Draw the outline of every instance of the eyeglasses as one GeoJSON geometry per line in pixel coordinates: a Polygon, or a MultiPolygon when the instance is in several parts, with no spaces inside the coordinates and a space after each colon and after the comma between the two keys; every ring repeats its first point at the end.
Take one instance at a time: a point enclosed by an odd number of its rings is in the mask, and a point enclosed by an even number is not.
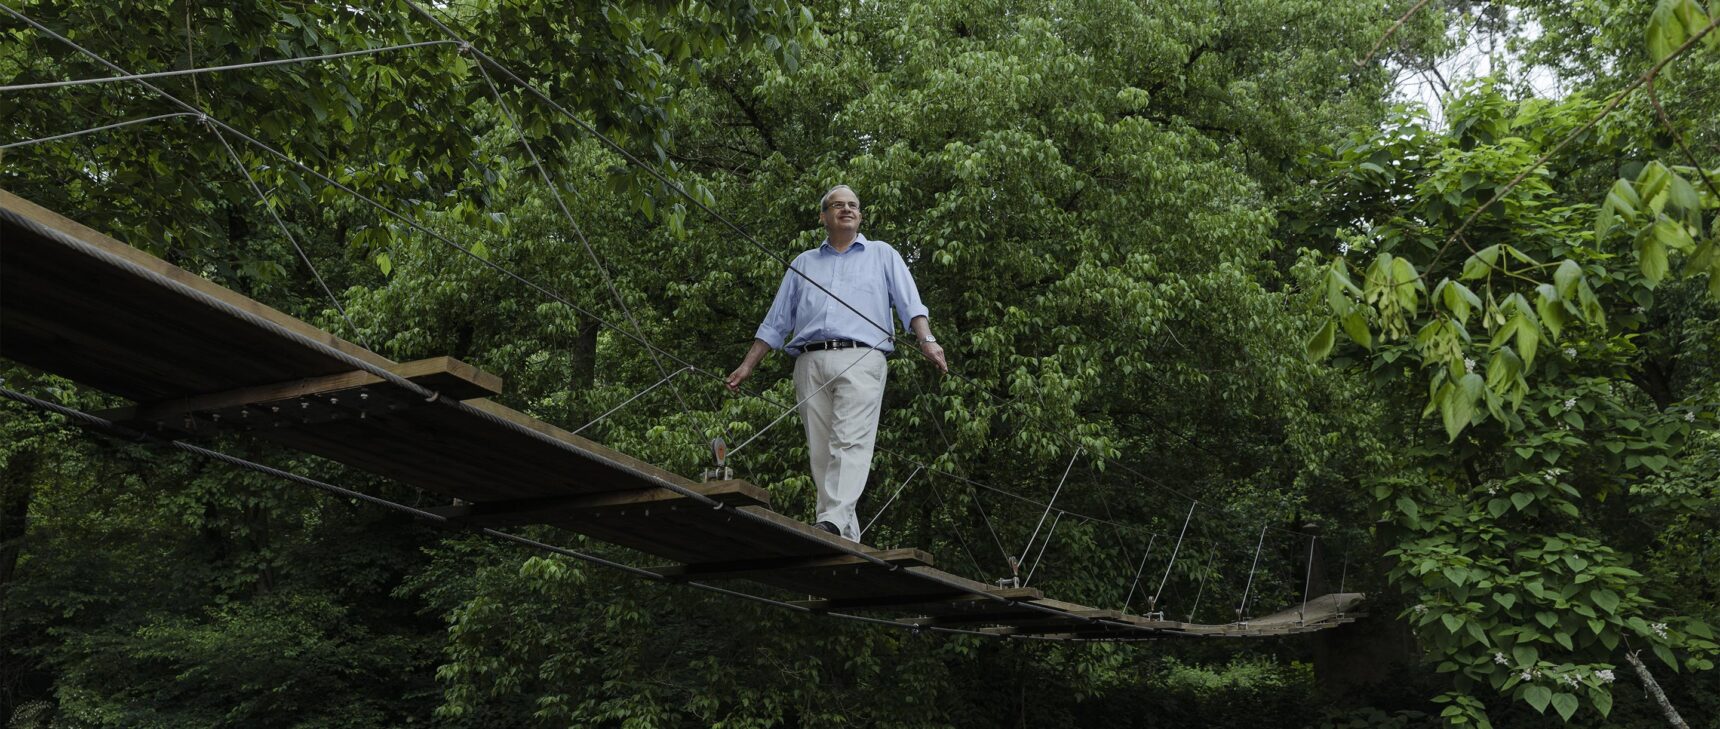
{"type": "Polygon", "coordinates": [[[823,210],[838,209],[848,209],[856,211],[860,211],[860,204],[856,201],[834,201],[824,205],[823,210]]]}

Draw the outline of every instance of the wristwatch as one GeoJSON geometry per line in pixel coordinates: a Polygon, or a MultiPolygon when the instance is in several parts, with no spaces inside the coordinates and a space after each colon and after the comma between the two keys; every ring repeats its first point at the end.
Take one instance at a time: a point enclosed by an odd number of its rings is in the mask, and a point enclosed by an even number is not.
{"type": "Polygon", "coordinates": [[[919,342],[926,343],[936,343],[937,339],[932,335],[928,334],[927,336],[920,338],[919,342]]]}

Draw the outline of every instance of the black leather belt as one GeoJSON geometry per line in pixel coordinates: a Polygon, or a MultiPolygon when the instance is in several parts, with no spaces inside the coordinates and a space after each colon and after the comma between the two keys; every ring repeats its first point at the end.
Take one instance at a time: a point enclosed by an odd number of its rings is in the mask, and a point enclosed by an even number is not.
{"type": "Polygon", "coordinates": [[[802,345],[802,352],[864,348],[872,349],[871,345],[851,340],[825,340],[827,341],[812,342],[802,345]]]}

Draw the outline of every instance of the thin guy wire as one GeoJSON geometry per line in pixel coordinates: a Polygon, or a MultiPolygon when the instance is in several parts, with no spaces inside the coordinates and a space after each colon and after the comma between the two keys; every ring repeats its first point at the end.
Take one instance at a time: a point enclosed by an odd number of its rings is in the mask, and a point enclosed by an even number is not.
{"type": "Polygon", "coordinates": [[[1176,544],[1174,548],[1160,585],[1149,603],[1149,608],[1156,608],[1158,602],[1180,550],[1181,545],[1194,512],[1199,502],[1192,502],[1176,544]]]}
{"type": "MultiPolygon", "coordinates": [[[[984,569],[980,564],[961,533],[958,525],[952,520],[950,524],[952,533],[956,536],[958,542],[968,557],[976,570],[975,574],[983,578],[986,573],[984,569]]],[[[928,477],[928,481],[940,503],[948,511],[952,511],[936,483],[935,479],[928,477]]]]}
{"type": "Polygon", "coordinates": [[[1139,583],[1140,577],[1144,569],[1144,565],[1150,555],[1152,547],[1156,542],[1158,534],[1154,533],[1151,537],[1148,544],[1138,565],[1136,574],[1131,584],[1123,605],[1124,610],[1128,609],[1132,601],[1132,597],[1139,583]]]}
{"type": "Polygon", "coordinates": [[[665,377],[600,415],[596,418],[570,433],[576,435],[588,428],[600,422],[619,410],[630,404],[670,380],[690,370],[690,367],[683,367],[665,377]]]}
{"type": "Polygon", "coordinates": [[[397,45],[379,48],[247,63],[116,76],[0,86],[0,92],[59,88],[63,87],[120,82],[200,74],[311,62],[364,55],[372,55],[392,51],[439,45],[456,45],[455,41],[443,40],[434,40],[397,45]]]}
{"type": "Polygon", "coordinates": [[[1047,536],[1045,541],[1041,544],[1041,548],[1028,572],[1026,576],[1022,581],[1021,586],[1025,587],[1032,578],[1037,569],[1037,567],[1041,562],[1063,514],[1059,513],[1057,517],[1053,521],[1051,528],[1047,532],[1047,536]]]}
{"type": "MultiPolygon", "coordinates": [[[[550,192],[575,236],[597,269],[603,282],[615,300],[619,309],[641,338],[645,338],[644,329],[627,304],[625,298],[617,288],[605,265],[572,215],[560,190],[555,184],[527,135],[482,62],[476,65],[496,101],[505,122],[514,128],[546,187],[550,192]]],[[[670,388],[689,422],[696,423],[697,419],[692,416],[692,410],[678,388],[670,388]]],[[[661,377],[668,377],[668,371],[653,347],[647,350],[661,377]]],[[[462,52],[470,50],[470,45],[461,45],[462,52]]],[[[705,433],[701,431],[698,438],[703,440],[705,433]]]]}
{"type": "Polygon", "coordinates": [[[1305,622],[1306,616],[1306,611],[1311,585],[1311,578],[1314,559],[1315,545],[1318,538],[1310,537],[1310,543],[1305,581],[1304,596],[1301,610],[1299,612],[1299,622],[1305,622]]]}
{"type": "Polygon", "coordinates": [[[976,489],[974,493],[973,502],[981,517],[983,523],[994,540],[994,542],[1000,551],[1000,555],[1004,558],[1005,566],[1010,568],[1013,575],[1015,569],[1013,557],[1002,544],[1001,539],[982,504],[979,500],[979,494],[976,489]]]}
{"type": "Polygon", "coordinates": [[[862,537],[894,502],[918,474],[923,469],[917,468],[903,482],[886,502],[874,515],[862,529],[860,533],[862,537]]]}
{"type": "Polygon", "coordinates": [[[1209,560],[1205,569],[1202,571],[1199,586],[1195,600],[1187,618],[1187,622],[1193,623],[1204,589],[1204,583],[1212,569],[1212,564],[1218,550],[1214,549],[1209,551],[1209,560]]]}
{"type": "MultiPolygon", "coordinates": [[[[1025,546],[1019,561],[1024,561],[1036,538],[1040,528],[1043,526],[1045,518],[1049,515],[1052,507],[1066,482],[1075,462],[1083,451],[1078,447],[1070,460],[1063,475],[1046,508],[1025,546]]],[[[1059,518],[1063,515],[1059,512],[1059,518]]]]}
{"type": "Polygon", "coordinates": [[[219,129],[207,123],[208,117],[203,117],[204,124],[218,139],[236,166],[242,173],[253,192],[326,295],[331,303],[352,332],[356,340],[366,349],[372,349],[365,342],[361,331],[352,320],[313,262],[304,250],[276,211],[272,200],[265,195],[244,163],[219,129]]]}
{"type": "Polygon", "coordinates": [[[81,136],[119,128],[177,117],[200,116],[200,114],[188,112],[175,112],[143,118],[129,120],[76,131],[67,133],[31,139],[0,145],[0,150],[22,147],[81,136]]]}
{"type": "Polygon", "coordinates": [[[1237,618],[1239,623],[1244,620],[1246,613],[1246,606],[1251,589],[1253,579],[1258,563],[1266,532],[1264,524],[1261,533],[1245,587],[1244,593],[1237,609],[1237,618]]]}

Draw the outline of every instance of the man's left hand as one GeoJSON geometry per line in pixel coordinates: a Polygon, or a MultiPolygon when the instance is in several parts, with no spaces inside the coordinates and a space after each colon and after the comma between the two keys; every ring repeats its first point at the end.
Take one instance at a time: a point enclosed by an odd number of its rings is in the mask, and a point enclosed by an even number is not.
{"type": "Polygon", "coordinates": [[[943,348],[935,342],[920,341],[919,346],[921,351],[942,373],[947,374],[949,369],[943,348]]]}

